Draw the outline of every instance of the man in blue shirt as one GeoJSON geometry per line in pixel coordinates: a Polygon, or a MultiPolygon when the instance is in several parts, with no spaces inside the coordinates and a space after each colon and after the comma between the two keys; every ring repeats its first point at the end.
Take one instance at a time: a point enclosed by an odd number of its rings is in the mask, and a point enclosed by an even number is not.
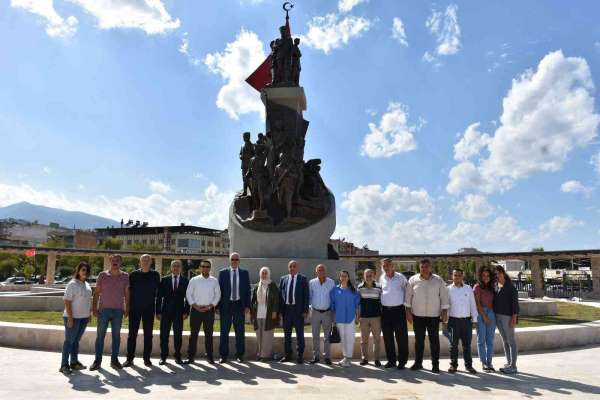
{"type": "Polygon", "coordinates": [[[304,319],[308,313],[309,301],[309,294],[308,283],[306,277],[298,273],[298,269],[296,261],[292,260],[288,263],[288,268],[289,274],[282,277],[280,281],[280,308],[283,320],[284,338],[284,347],[285,355],[280,362],[288,362],[292,360],[292,348],[291,343],[292,329],[295,329],[297,341],[297,363],[301,365],[304,361],[303,356],[305,344],[304,337],[304,319]]]}
{"type": "Polygon", "coordinates": [[[311,320],[313,344],[313,358],[309,363],[314,364],[320,362],[320,331],[322,327],[324,337],[324,360],[327,365],[331,365],[330,348],[329,336],[332,324],[330,291],[335,287],[335,282],[326,276],[326,266],[320,263],[316,268],[316,277],[309,282],[309,299],[311,310],[311,320]]]}

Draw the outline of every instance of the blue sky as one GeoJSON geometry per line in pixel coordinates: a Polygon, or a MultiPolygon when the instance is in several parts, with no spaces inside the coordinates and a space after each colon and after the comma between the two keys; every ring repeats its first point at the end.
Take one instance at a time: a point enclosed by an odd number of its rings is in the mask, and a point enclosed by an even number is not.
{"type": "MultiPolygon", "coordinates": [[[[469,245],[485,250],[526,250],[538,245],[547,248],[600,248],[600,148],[597,88],[600,64],[600,4],[593,1],[436,2],[376,0],[302,0],[291,13],[292,34],[302,37],[302,83],[309,103],[304,117],[310,121],[305,158],[323,158],[322,176],[337,198],[338,236],[388,252],[451,251],[469,245]]],[[[0,6],[0,135],[3,151],[0,160],[0,206],[22,201],[94,213],[105,217],[146,220],[153,224],[191,223],[225,228],[229,202],[241,185],[238,154],[242,131],[261,132],[264,126],[259,95],[242,81],[265,57],[267,45],[283,22],[282,2],[267,0],[188,1],[162,0],[2,0],[0,6]]]]}

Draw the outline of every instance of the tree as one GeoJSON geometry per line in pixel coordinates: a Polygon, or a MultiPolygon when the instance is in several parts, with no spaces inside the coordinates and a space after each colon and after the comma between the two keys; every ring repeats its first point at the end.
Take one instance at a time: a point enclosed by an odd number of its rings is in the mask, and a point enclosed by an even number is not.
{"type": "Polygon", "coordinates": [[[18,263],[15,259],[11,258],[7,258],[0,261],[0,274],[1,280],[4,280],[15,273],[18,267],[18,263]]]}
{"type": "Polygon", "coordinates": [[[116,250],[120,250],[122,247],[122,242],[119,240],[115,238],[106,238],[98,247],[98,248],[105,249],[116,250]]]}
{"type": "Polygon", "coordinates": [[[544,247],[535,247],[537,248],[532,248],[532,250],[530,251],[535,252],[542,252],[546,251],[544,249],[544,247]]]}

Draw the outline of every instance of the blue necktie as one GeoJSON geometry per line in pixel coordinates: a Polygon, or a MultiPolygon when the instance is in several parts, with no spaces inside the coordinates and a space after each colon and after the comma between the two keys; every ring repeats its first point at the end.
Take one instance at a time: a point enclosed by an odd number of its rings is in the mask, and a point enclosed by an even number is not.
{"type": "Polygon", "coordinates": [[[294,282],[295,276],[293,275],[292,274],[290,286],[288,292],[288,304],[292,305],[293,303],[293,296],[294,282]]]}
{"type": "Polygon", "coordinates": [[[233,282],[232,289],[233,293],[232,295],[233,301],[237,301],[238,300],[237,287],[237,274],[235,270],[232,270],[233,276],[233,282]]]}

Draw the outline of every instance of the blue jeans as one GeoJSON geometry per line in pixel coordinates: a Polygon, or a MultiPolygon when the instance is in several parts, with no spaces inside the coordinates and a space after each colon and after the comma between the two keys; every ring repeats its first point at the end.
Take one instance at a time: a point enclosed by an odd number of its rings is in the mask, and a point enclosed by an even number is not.
{"type": "Polygon", "coordinates": [[[112,353],[111,360],[117,360],[118,358],[120,346],[120,334],[123,316],[123,310],[119,309],[101,309],[98,316],[97,335],[95,346],[95,357],[96,361],[101,362],[105,337],[109,322],[111,323],[112,343],[112,353]]]}
{"type": "Polygon", "coordinates": [[[480,314],[477,319],[477,332],[478,352],[481,363],[487,366],[491,366],[494,352],[494,339],[496,327],[496,320],[495,313],[490,308],[484,308],[484,313],[490,319],[490,324],[486,325],[482,316],[480,314]]]}
{"type": "Polygon", "coordinates": [[[90,318],[73,318],[73,325],[70,329],[67,325],[68,318],[63,316],[65,329],[65,339],[63,344],[62,359],[61,366],[69,365],[69,357],[70,359],[70,365],[78,362],[79,341],[84,333],[90,318]]]}

